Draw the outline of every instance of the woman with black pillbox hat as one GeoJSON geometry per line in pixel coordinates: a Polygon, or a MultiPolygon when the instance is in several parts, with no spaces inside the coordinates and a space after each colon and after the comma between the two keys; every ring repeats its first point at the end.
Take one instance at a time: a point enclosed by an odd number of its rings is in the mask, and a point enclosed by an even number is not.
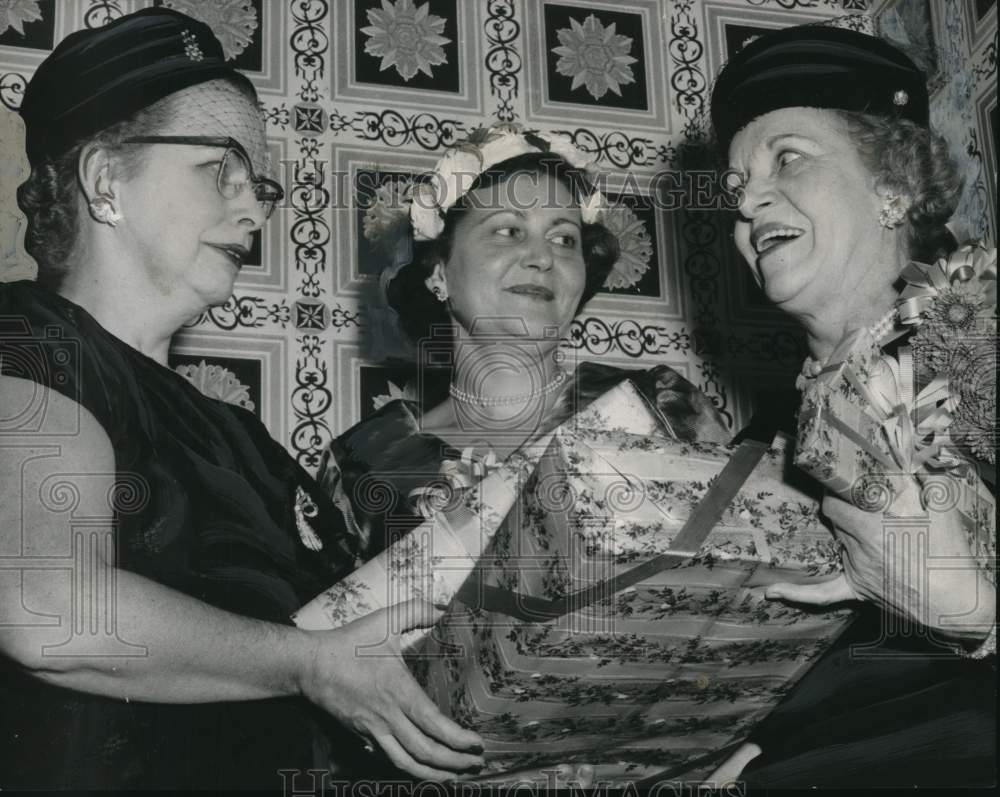
{"type": "MultiPolygon", "coordinates": [[[[28,223],[26,246],[39,265],[38,280],[0,284],[0,402],[4,416],[0,455],[0,546],[6,561],[0,581],[0,789],[244,789],[296,787],[330,760],[317,755],[318,728],[335,720],[365,747],[416,778],[441,779],[478,766],[477,737],[439,714],[404,667],[386,612],[336,632],[307,632],[291,626],[289,616],[305,599],[356,565],[357,549],[337,509],[251,412],[204,396],[165,364],[171,337],[185,322],[228,300],[255,233],[282,201],[282,187],[268,177],[264,129],[252,84],[224,62],[222,47],[205,24],[170,9],[151,8],[65,38],[36,71],[21,104],[32,174],[18,192],[28,223]],[[377,645],[380,653],[359,660],[357,650],[377,645]]],[[[433,608],[417,603],[395,608],[394,630],[433,622],[433,608]]],[[[347,747],[333,751],[341,760],[356,751],[347,747]]]]}
{"type": "Polygon", "coordinates": [[[995,649],[995,528],[969,507],[968,494],[990,518],[995,480],[995,253],[978,244],[957,248],[947,223],[957,205],[961,183],[943,140],[930,130],[926,79],[909,58],[887,42],[858,32],[823,26],[801,26],[761,36],[733,57],[715,81],[711,109],[714,131],[729,170],[737,210],[734,241],[769,300],[803,324],[811,353],[798,384],[806,398],[799,414],[799,461],[828,488],[823,507],[843,552],[843,573],[820,583],[774,585],[766,597],[802,606],[864,601],[858,621],[718,773],[716,779],[740,778],[749,785],[770,787],[985,786],[995,782],[995,649]],[[867,469],[856,481],[836,481],[855,464],[820,458],[824,433],[850,436],[864,462],[883,462],[881,475],[867,469]],[[836,413],[852,401],[877,420],[866,438],[836,413]],[[849,372],[850,388],[835,381],[849,372]],[[950,502],[939,501],[941,492],[956,494],[950,502]]]}

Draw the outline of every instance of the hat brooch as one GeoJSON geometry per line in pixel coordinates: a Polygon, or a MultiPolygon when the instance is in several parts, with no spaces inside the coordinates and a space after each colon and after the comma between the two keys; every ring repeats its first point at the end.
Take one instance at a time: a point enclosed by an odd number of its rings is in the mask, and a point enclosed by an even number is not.
{"type": "Polygon", "coordinates": [[[181,34],[184,45],[185,54],[190,60],[198,62],[204,59],[203,54],[198,44],[196,36],[189,30],[184,30],[181,34]]]}

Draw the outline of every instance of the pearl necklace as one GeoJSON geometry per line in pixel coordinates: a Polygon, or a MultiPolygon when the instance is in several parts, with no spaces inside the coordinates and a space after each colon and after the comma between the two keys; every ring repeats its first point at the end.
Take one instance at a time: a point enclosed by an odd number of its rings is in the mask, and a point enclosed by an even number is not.
{"type": "Polygon", "coordinates": [[[460,403],[477,405],[485,407],[499,407],[526,403],[534,399],[547,396],[556,390],[565,382],[567,375],[565,371],[558,370],[554,378],[546,385],[538,389],[525,393],[503,396],[488,396],[480,394],[469,393],[460,389],[453,383],[449,385],[449,395],[460,403]]]}

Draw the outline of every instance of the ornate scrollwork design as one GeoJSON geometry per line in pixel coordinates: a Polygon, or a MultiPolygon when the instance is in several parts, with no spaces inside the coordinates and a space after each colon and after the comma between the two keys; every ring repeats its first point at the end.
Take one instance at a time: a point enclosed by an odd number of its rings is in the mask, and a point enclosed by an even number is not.
{"type": "Polygon", "coordinates": [[[355,327],[360,328],[362,325],[360,312],[354,312],[343,309],[338,302],[335,306],[330,309],[331,322],[330,324],[332,328],[339,330],[355,327]]]}
{"type": "Polygon", "coordinates": [[[714,216],[711,212],[686,210],[682,212],[681,234],[683,257],[683,265],[694,300],[695,308],[695,321],[699,326],[712,327],[718,324],[718,305],[720,297],[719,279],[722,269],[717,247],[718,231],[716,227],[714,216]]]}
{"type": "Polygon", "coordinates": [[[296,270],[300,278],[299,294],[309,297],[318,297],[323,291],[319,276],[325,272],[331,232],[325,217],[325,209],[329,207],[331,198],[328,183],[322,179],[322,163],[303,155],[294,165],[293,183],[288,200],[296,213],[289,234],[294,246],[296,270]]]}
{"type": "Polygon", "coordinates": [[[598,317],[587,317],[573,321],[568,338],[569,347],[576,349],[583,349],[594,355],[608,354],[617,350],[633,358],[638,358],[647,355],[665,354],[671,351],[685,353],[691,350],[690,335],[683,329],[672,332],[665,327],[651,324],[643,325],[630,319],[609,323],[598,317]]]}
{"type": "Polygon", "coordinates": [[[19,73],[10,72],[0,75],[0,101],[7,108],[12,111],[19,110],[25,89],[27,85],[27,81],[25,77],[19,73]]]}
{"type": "Polygon", "coordinates": [[[290,320],[290,312],[285,299],[275,303],[269,303],[261,297],[233,294],[224,304],[207,309],[198,317],[184,325],[189,328],[209,324],[226,331],[242,328],[256,329],[272,324],[285,328],[290,320]]]}
{"type": "MultiPolygon", "coordinates": [[[[762,6],[772,2],[784,9],[809,8],[816,8],[819,4],[818,0],[746,0],[750,5],[757,6],[762,6]]],[[[833,3],[831,3],[827,0],[828,5],[833,3]]]]}
{"type": "Polygon", "coordinates": [[[587,152],[595,154],[599,162],[606,161],[621,169],[645,166],[670,165],[675,161],[677,154],[675,148],[664,145],[656,145],[652,139],[633,136],[621,131],[614,131],[599,135],[585,128],[578,128],[574,130],[554,130],[553,132],[568,136],[577,147],[587,152]]]}
{"type": "Polygon", "coordinates": [[[707,81],[700,63],[704,53],[704,46],[700,40],[698,28],[699,10],[694,8],[692,0],[679,0],[672,4],[668,52],[673,64],[670,81],[673,97],[678,109],[685,119],[685,134],[690,138],[700,138],[702,133],[700,126],[704,110],[707,81]]]}
{"type": "Polygon", "coordinates": [[[489,0],[484,28],[487,41],[490,46],[485,59],[485,65],[490,77],[491,95],[498,99],[497,109],[494,114],[499,120],[509,122],[514,121],[517,115],[513,105],[519,94],[519,75],[522,69],[522,59],[514,43],[520,36],[521,27],[515,16],[516,10],[514,0],[489,0]]]}
{"type": "Polygon", "coordinates": [[[702,380],[698,387],[712,400],[723,419],[728,429],[733,429],[734,423],[734,417],[729,408],[729,402],[726,387],[719,375],[716,365],[712,362],[704,361],[698,364],[699,371],[701,372],[702,380]]]}
{"type": "Polygon", "coordinates": [[[469,132],[463,123],[457,120],[439,118],[430,113],[422,112],[407,117],[392,108],[378,112],[370,111],[357,113],[350,123],[350,127],[359,137],[369,141],[378,141],[391,147],[401,147],[415,143],[425,150],[433,151],[450,146],[469,132]]]}
{"type": "Polygon", "coordinates": [[[973,66],[973,82],[976,87],[983,81],[991,79],[995,80],[997,72],[997,40],[995,39],[984,48],[982,56],[973,66]]]}
{"type": "Polygon", "coordinates": [[[294,56],[295,75],[303,80],[297,94],[302,102],[317,102],[321,99],[319,84],[325,74],[325,57],[329,47],[329,39],[321,23],[325,20],[329,13],[329,6],[327,0],[292,0],[290,7],[293,22],[296,26],[293,30],[289,40],[294,56]]]}
{"type": "Polygon", "coordinates": [[[281,102],[278,106],[262,106],[262,109],[266,124],[286,130],[291,121],[291,112],[288,108],[285,102],[281,102]]]}
{"type": "Polygon", "coordinates": [[[84,14],[84,26],[89,29],[94,29],[102,27],[124,15],[119,0],[90,0],[90,6],[84,14]]]}
{"type": "Polygon", "coordinates": [[[315,335],[304,335],[298,339],[301,356],[296,359],[295,386],[291,396],[291,404],[296,423],[291,434],[291,445],[300,464],[314,473],[319,466],[323,453],[333,436],[324,416],[332,405],[332,393],[328,385],[329,379],[327,363],[322,357],[324,343],[320,337],[315,335]]]}

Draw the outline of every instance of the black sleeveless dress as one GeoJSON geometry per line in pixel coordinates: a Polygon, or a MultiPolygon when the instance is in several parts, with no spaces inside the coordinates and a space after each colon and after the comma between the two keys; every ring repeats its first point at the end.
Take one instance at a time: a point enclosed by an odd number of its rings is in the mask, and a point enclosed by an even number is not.
{"type": "MultiPolygon", "coordinates": [[[[118,504],[117,565],[228,611],[285,624],[292,612],[356,566],[356,551],[339,511],[250,411],[205,397],[184,378],[133,349],[106,331],[84,309],[28,281],[0,285],[0,372],[31,380],[77,401],[95,416],[109,437],[116,459],[118,504]]],[[[59,789],[156,788],[165,789],[282,788],[281,770],[313,767],[314,709],[303,699],[183,705],[124,702],[49,686],[0,657],[0,787],[59,789]]]]}

